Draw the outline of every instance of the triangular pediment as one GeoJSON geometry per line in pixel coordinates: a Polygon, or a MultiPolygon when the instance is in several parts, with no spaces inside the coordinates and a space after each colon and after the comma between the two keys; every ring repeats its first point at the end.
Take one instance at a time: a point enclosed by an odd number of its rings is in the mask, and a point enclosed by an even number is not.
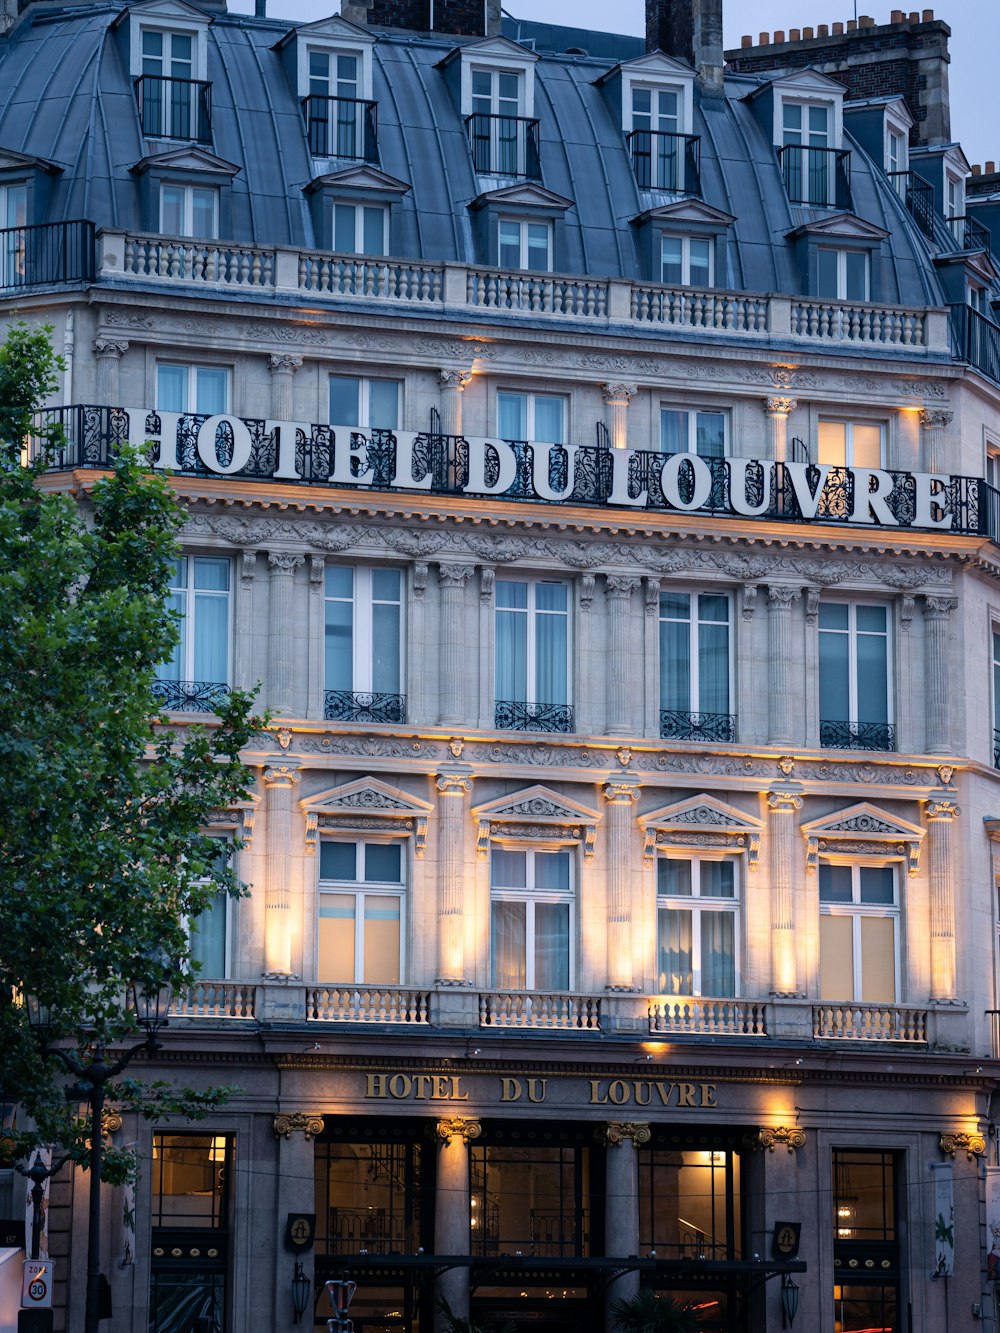
{"type": "Polygon", "coordinates": [[[998,271],[988,250],[980,250],[956,251],[935,257],[935,267],[942,268],[959,265],[964,267],[969,276],[978,278],[987,286],[998,277],[998,271]]]}
{"type": "Polygon", "coordinates": [[[696,830],[704,830],[760,832],[764,826],[764,821],[725,803],[712,796],[703,793],[652,811],[640,816],[638,823],[643,827],[681,828],[696,830]]]}
{"type": "Polygon", "coordinates": [[[353,45],[374,45],[377,39],[370,31],[338,15],[334,15],[309,23],[297,25],[282,36],[272,49],[280,50],[290,43],[301,37],[314,40],[321,39],[325,40],[347,42],[353,45]]]}
{"type": "Polygon", "coordinates": [[[242,168],[206,150],[193,145],[187,145],[176,149],[143,158],[130,169],[133,174],[138,175],[154,168],[188,172],[202,172],[233,177],[240,172],[242,168]]]}
{"type": "Polygon", "coordinates": [[[363,777],[300,800],[300,807],[307,813],[319,814],[328,813],[357,813],[373,811],[385,814],[404,816],[415,814],[428,815],[433,809],[432,805],[374,777],[363,777]]]}
{"type": "Polygon", "coordinates": [[[700,200],[692,198],[686,198],[648,209],[631,220],[633,225],[642,225],[650,221],[682,223],[686,225],[720,227],[729,227],[736,221],[735,216],[700,200]]]}
{"type": "Polygon", "coordinates": [[[788,238],[793,240],[805,235],[847,240],[860,240],[878,243],[889,235],[887,230],[851,213],[841,212],[808,222],[787,233],[788,238]]]}
{"type": "Polygon", "coordinates": [[[205,10],[184,0],[146,0],[146,2],[130,5],[119,14],[112,26],[118,27],[132,16],[146,21],[181,24],[188,28],[195,26],[207,28],[214,20],[205,10]]]}
{"type": "Polygon", "coordinates": [[[599,86],[624,72],[653,80],[662,78],[694,80],[695,76],[694,67],[685,62],[658,49],[626,62],[621,62],[594,81],[599,86]]]}
{"type": "Polygon", "coordinates": [[[520,64],[532,65],[540,58],[534,51],[501,35],[497,35],[470,42],[454,48],[439,62],[439,67],[443,67],[450,63],[457,57],[471,57],[477,61],[486,63],[506,61],[515,61],[520,64]]]}
{"type": "Polygon", "coordinates": [[[378,192],[382,194],[393,193],[401,196],[411,189],[410,185],[371,165],[365,164],[350,167],[316,177],[305,187],[306,193],[314,193],[319,190],[326,189],[378,192]]]}
{"type": "Polygon", "coordinates": [[[531,182],[522,182],[496,190],[485,192],[472,201],[468,208],[477,209],[489,205],[501,205],[520,208],[543,208],[547,210],[566,210],[574,205],[574,201],[531,182]]]}
{"type": "Polygon", "coordinates": [[[50,161],[36,156],[25,154],[12,150],[0,148],[0,172],[10,170],[20,170],[43,171],[51,175],[60,174],[65,168],[50,161]]]}
{"type": "Polygon", "coordinates": [[[800,825],[800,830],[804,836],[814,838],[833,837],[883,841],[902,840],[921,840],[925,835],[925,829],[902,819],[868,802],[862,802],[800,825]]]}
{"type": "MultiPolygon", "coordinates": [[[[824,74],[812,67],[808,67],[787,74],[769,81],[764,87],[779,90],[784,93],[793,92],[797,93],[821,95],[825,97],[836,96],[843,97],[846,91],[844,84],[824,74]]],[[[750,96],[757,96],[762,89],[750,96]]]]}
{"type": "Polygon", "coordinates": [[[538,784],[476,807],[471,813],[479,820],[524,820],[534,822],[550,821],[563,823],[584,822],[597,822],[600,818],[599,812],[565,796],[538,784]]]}

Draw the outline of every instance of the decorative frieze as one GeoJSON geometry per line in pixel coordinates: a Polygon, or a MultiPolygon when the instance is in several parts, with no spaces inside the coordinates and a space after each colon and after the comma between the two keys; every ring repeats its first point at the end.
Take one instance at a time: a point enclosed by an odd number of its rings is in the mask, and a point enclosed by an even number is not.
{"type": "Polygon", "coordinates": [[[315,856],[320,831],[327,827],[339,831],[378,828],[400,837],[413,836],[414,856],[422,857],[426,848],[428,819],[433,810],[432,805],[374,777],[363,777],[301,800],[300,805],[305,817],[305,852],[307,856],[315,856]]]}
{"type": "Polygon", "coordinates": [[[528,837],[559,843],[582,843],[586,860],[594,855],[599,812],[539,785],[476,807],[472,812],[477,825],[477,854],[483,858],[488,854],[491,836],[528,837]]]}

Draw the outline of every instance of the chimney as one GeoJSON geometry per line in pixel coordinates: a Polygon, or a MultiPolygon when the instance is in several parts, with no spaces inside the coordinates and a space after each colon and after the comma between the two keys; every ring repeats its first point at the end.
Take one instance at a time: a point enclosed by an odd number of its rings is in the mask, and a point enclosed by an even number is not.
{"type": "Polygon", "coordinates": [[[724,62],[722,30],[722,0],[646,0],[646,51],[660,49],[671,56],[688,61],[696,68],[703,95],[722,95],[724,62]]]}
{"type": "Polygon", "coordinates": [[[421,32],[435,32],[457,36],[480,37],[497,35],[501,29],[500,0],[343,0],[340,13],[345,19],[363,26],[421,32]]]}

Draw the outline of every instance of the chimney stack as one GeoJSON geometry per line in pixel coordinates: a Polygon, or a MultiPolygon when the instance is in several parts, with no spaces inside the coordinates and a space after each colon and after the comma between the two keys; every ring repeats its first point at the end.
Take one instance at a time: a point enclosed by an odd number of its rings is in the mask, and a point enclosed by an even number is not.
{"type": "Polygon", "coordinates": [[[343,18],[362,26],[473,37],[494,36],[501,31],[500,0],[343,0],[340,11],[343,18]]]}
{"type": "Polygon", "coordinates": [[[722,0],[646,0],[646,51],[659,49],[672,56],[688,61],[696,69],[703,94],[722,95],[724,62],[722,27],[722,0]]]}

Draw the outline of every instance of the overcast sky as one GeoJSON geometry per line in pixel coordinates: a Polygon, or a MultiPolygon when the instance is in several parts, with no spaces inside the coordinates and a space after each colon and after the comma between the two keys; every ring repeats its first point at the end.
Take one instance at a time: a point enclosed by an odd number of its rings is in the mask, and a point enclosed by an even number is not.
{"type": "MultiPolygon", "coordinates": [[[[1000,159],[1000,126],[997,112],[996,61],[1000,46],[1000,0],[943,0],[934,12],[952,27],[950,81],[953,137],[961,142],[971,164],[1000,159]]],[[[759,33],[847,20],[855,16],[854,0],[724,0],[726,48],[738,47],[742,33],[751,33],[755,40],[759,33]]],[[[644,0],[629,0],[610,7],[602,0],[504,0],[505,10],[518,18],[577,25],[634,34],[643,33],[644,0]],[[615,15],[613,24],[608,20],[609,8],[615,15]]],[[[268,13],[275,17],[308,22],[339,11],[339,0],[268,0],[268,13]]],[[[878,22],[887,22],[892,8],[911,8],[902,0],[857,0],[857,14],[869,14],[878,22]]],[[[231,11],[253,13],[253,0],[230,0],[231,11]]]]}

